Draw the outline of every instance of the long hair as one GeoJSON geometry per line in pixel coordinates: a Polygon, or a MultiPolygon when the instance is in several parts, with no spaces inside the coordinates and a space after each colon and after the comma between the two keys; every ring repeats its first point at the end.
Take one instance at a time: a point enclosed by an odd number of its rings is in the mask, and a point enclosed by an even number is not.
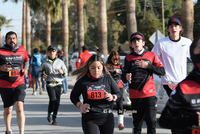
{"type": "Polygon", "coordinates": [[[107,68],[109,65],[109,67],[113,67],[114,65],[112,61],[112,57],[115,55],[117,59],[118,64],[120,61],[120,57],[118,52],[116,51],[111,51],[107,60],[106,64],[107,68]]]}
{"type": "Polygon", "coordinates": [[[89,67],[94,61],[98,61],[102,64],[103,68],[102,74],[103,72],[106,76],[108,74],[109,76],[109,73],[106,68],[103,60],[100,55],[94,54],[88,59],[88,60],[83,67],[80,67],[80,68],[76,70],[71,73],[72,77],[73,75],[77,75],[77,80],[81,78],[86,75],[89,71],[89,67]]]}

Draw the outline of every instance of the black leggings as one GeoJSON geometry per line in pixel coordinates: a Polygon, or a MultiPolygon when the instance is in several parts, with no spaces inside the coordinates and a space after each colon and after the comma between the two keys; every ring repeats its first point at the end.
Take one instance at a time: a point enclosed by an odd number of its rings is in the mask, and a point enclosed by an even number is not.
{"type": "Polygon", "coordinates": [[[133,110],[132,117],[133,115],[133,122],[134,134],[141,134],[141,130],[143,122],[143,120],[145,120],[147,125],[147,134],[156,134],[156,116],[157,108],[156,106],[157,98],[154,96],[146,98],[132,99],[131,98],[131,103],[133,110]]]}
{"type": "Polygon", "coordinates": [[[46,86],[47,92],[48,92],[49,100],[48,113],[49,113],[53,112],[54,116],[55,119],[56,117],[60,103],[61,89],[61,85],[57,85],[59,86],[52,87],[46,86]]]}
{"type": "Polygon", "coordinates": [[[82,117],[82,127],[84,134],[113,134],[114,130],[114,117],[113,113],[108,113],[107,116],[103,116],[103,118],[94,119],[90,119],[82,117]]]}
{"type": "Polygon", "coordinates": [[[117,102],[116,103],[117,105],[118,115],[123,115],[124,111],[123,106],[123,88],[120,88],[122,98],[121,96],[121,99],[117,102]]]}

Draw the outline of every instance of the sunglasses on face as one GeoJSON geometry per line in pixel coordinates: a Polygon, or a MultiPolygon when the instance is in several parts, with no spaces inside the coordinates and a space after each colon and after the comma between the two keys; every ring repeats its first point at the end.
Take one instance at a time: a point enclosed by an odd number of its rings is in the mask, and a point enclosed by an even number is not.
{"type": "Polygon", "coordinates": [[[112,58],[112,62],[113,61],[117,60],[117,58],[112,58]]]}
{"type": "Polygon", "coordinates": [[[56,52],[56,50],[49,50],[49,52],[56,52]]]}

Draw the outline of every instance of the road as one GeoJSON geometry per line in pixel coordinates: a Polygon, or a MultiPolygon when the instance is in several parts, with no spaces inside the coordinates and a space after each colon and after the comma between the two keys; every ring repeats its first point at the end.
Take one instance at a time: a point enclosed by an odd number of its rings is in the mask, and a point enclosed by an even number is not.
{"type": "MultiPolygon", "coordinates": [[[[26,117],[25,130],[25,134],[36,134],[34,133],[41,134],[39,133],[46,134],[83,134],[81,126],[81,119],[80,110],[72,104],[69,98],[71,90],[71,89],[68,90],[68,94],[65,94],[61,96],[61,102],[57,118],[58,125],[56,126],[49,124],[46,119],[47,116],[48,98],[46,90],[42,95],[39,95],[39,93],[37,90],[37,95],[35,96],[32,95],[32,89],[27,87],[26,91],[27,95],[25,100],[24,107],[26,117]]],[[[118,130],[117,125],[117,116],[116,112],[114,112],[115,118],[115,125],[114,134],[131,134],[132,130],[132,120],[130,115],[132,111],[128,110],[126,110],[124,115],[124,119],[125,129],[121,131],[118,130]]],[[[3,104],[1,100],[0,103],[0,134],[5,133],[5,128],[3,116],[3,104]]],[[[18,134],[18,127],[16,121],[16,115],[14,109],[13,110],[13,114],[12,123],[11,127],[13,134],[18,134]]],[[[170,130],[160,128],[158,124],[157,125],[157,129],[156,127],[157,134],[170,134],[170,130]]],[[[142,134],[146,134],[147,133],[146,124],[144,121],[142,130],[142,134]]],[[[156,115],[159,117],[159,114],[156,115]]]]}

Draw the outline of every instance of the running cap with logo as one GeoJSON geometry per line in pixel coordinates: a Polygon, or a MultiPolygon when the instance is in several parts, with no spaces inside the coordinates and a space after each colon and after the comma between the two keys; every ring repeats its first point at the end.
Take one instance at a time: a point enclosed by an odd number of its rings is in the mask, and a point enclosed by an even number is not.
{"type": "Polygon", "coordinates": [[[56,47],[54,45],[50,45],[47,49],[48,51],[54,49],[52,50],[56,50],[56,47]]]}
{"type": "Polygon", "coordinates": [[[181,23],[179,19],[174,17],[170,18],[168,22],[168,26],[169,26],[173,23],[178,23],[176,24],[181,25],[181,23]]]}

